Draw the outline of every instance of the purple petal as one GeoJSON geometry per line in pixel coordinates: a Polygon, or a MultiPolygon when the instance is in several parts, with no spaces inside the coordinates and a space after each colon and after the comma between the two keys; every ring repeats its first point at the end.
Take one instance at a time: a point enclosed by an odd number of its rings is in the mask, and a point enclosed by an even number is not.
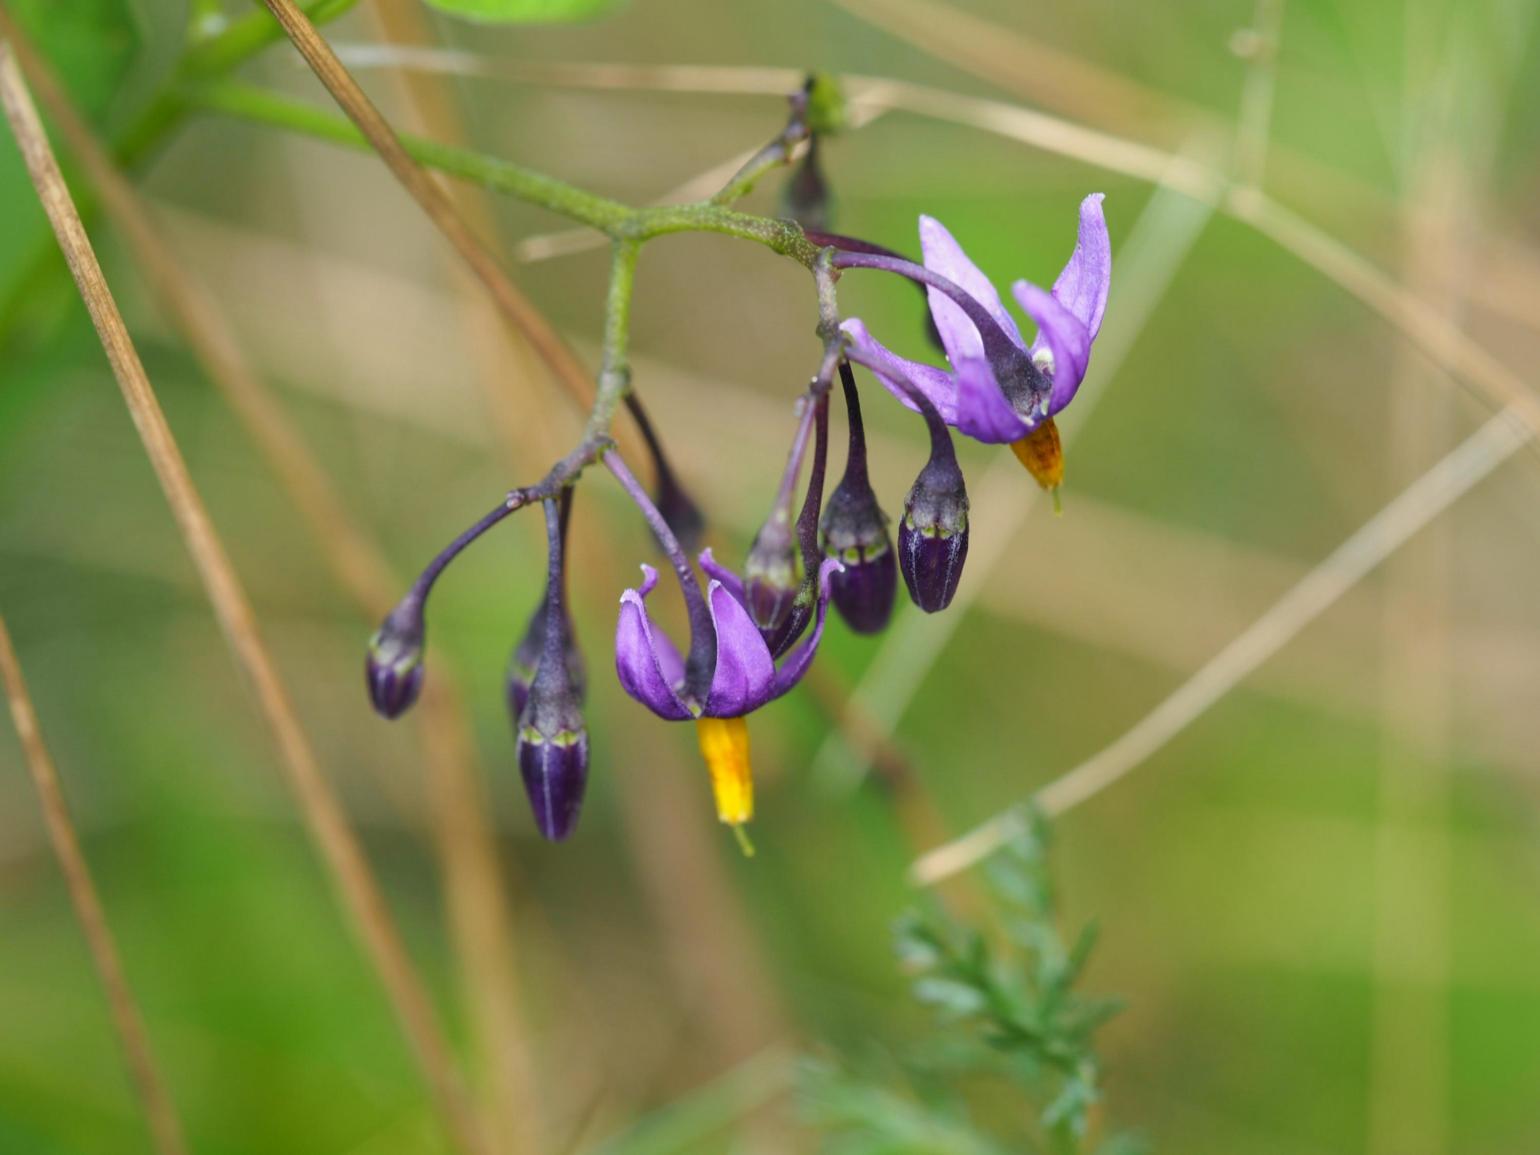
{"type": "Polygon", "coordinates": [[[951,422],[959,431],[981,442],[993,444],[1008,444],[1020,439],[1031,429],[1006,398],[988,365],[981,360],[966,360],[959,364],[955,375],[957,390],[955,421],[951,422]]]}
{"type": "Polygon", "coordinates": [[[660,632],[654,633],[643,601],[657,584],[656,570],[643,564],[644,582],[640,589],[628,589],[623,592],[616,636],[616,669],[619,680],[628,694],[660,716],[669,720],[684,720],[692,716],[675,689],[683,680],[684,664],[677,650],[668,638],[660,632]]]}
{"type": "Polygon", "coordinates": [[[819,585],[816,618],[812,631],[802,642],[785,657],[780,667],[774,674],[773,684],[766,700],[773,700],[785,694],[799,682],[810,666],[819,645],[824,626],[829,598],[832,573],[845,569],[837,559],[827,557],[819,568],[819,585]]]}
{"type": "Polygon", "coordinates": [[[907,381],[933,404],[944,421],[951,425],[955,416],[955,385],[952,375],[928,365],[899,357],[873,338],[859,318],[844,321],[842,329],[851,339],[849,359],[870,369],[889,391],[911,410],[918,410],[901,382],[907,381]]]}
{"type": "Polygon", "coordinates": [[[708,604],[715,624],[717,647],[716,663],[704,713],[713,717],[734,717],[751,712],[768,700],[775,670],[768,646],[747,611],[719,581],[711,581],[707,593],[708,604]]]}
{"type": "Polygon", "coordinates": [[[699,554],[699,563],[708,577],[720,582],[731,596],[741,605],[745,603],[745,595],[741,577],[722,566],[715,559],[712,549],[708,547],[699,554]]]}
{"type": "Polygon", "coordinates": [[[1021,307],[1039,324],[1039,332],[1033,346],[1034,352],[1046,346],[1053,356],[1052,385],[1049,406],[1049,415],[1056,413],[1069,403],[1084,378],[1090,357],[1092,335],[1084,323],[1053,295],[1026,281],[1018,281],[1013,287],[1014,294],[1021,307]]]}
{"type": "MultiPolygon", "coordinates": [[[[1009,337],[1020,347],[1024,347],[1018,328],[990,281],[967,256],[945,227],[931,217],[921,215],[919,229],[925,267],[949,279],[984,306],[1009,337]]],[[[931,311],[948,356],[954,367],[963,359],[983,357],[983,342],[974,324],[953,300],[937,289],[927,288],[931,311]]]]}
{"type": "Polygon", "coordinates": [[[1080,207],[1077,243],[1070,259],[1053,286],[1053,296],[1088,329],[1088,343],[1098,335],[1104,312],[1110,284],[1111,266],[1110,241],[1102,206],[1104,194],[1094,193],[1084,198],[1080,207]]]}

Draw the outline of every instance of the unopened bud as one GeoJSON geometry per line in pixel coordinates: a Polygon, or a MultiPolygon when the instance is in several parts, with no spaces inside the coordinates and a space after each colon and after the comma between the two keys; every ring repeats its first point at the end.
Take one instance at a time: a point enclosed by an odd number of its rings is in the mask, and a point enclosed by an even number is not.
{"type": "Polygon", "coordinates": [[[746,557],[743,576],[746,606],[752,619],[767,638],[785,625],[792,612],[802,581],[798,546],[783,511],[778,508],[760,529],[746,557]]]}
{"type": "Polygon", "coordinates": [[[968,548],[968,499],[961,471],[954,459],[933,457],[919,475],[907,498],[898,541],[899,561],[912,601],[925,612],[936,613],[949,605],[957,589],[968,548]]]}
{"type": "Polygon", "coordinates": [[[781,199],[781,214],[807,228],[823,232],[832,228],[833,212],[833,195],[820,161],[819,138],[815,135],[809,142],[805,153],[784,186],[781,199]]]}
{"type": "Polygon", "coordinates": [[[588,769],[588,738],[580,707],[572,694],[543,692],[537,677],[519,725],[516,758],[539,832],[550,841],[562,841],[576,826],[586,788],[588,769]]]}
{"type": "Polygon", "coordinates": [[[418,699],[424,675],[425,626],[420,598],[409,594],[385,619],[370,641],[366,662],[366,678],[368,690],[374,709],[386,719],[394,719],[406,712],[418,699]]]}
{"type": "MultiPolygon", "coordinates": [[[[548,572],[545,601],[534,617],[540,620],[540,658],[516,722],[518,764],[538,828],[544,837],[555,842],[565,839],[575,827],[586,788],[589,750],[588,737],[582,711],[582,661],[574,658],[571,632],[563,597],[565,515],[571,499],[568,490],[559,513],[556,501],[548,499],[545,504],[548,535],[548,572]]],[[[516,694],[510,677],[510,703],[516,694]]]]}
{"type": "MultiPolygon", "coordinates": [[[[510,655],[506,673],[505,688],[510,715],[516,722],[522,716],[543,650],[547,609],[547,604],[543,601],[530,618],[523,637],[510,655]]],[[[565,648],[568,676],[577,688],[580,702],[586,698],[586,669],[569,620],[564,624],[565,648]]]]}

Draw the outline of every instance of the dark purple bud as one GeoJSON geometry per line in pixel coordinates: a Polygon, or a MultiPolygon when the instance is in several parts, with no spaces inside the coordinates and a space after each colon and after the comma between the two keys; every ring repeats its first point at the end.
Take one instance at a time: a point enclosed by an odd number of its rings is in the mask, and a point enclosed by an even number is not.
{"type": "Polygon", "coordinates": [[[833,211],[833,199],[830,187],[823,173],[819,153],[820,138],[815,134],[809,141],[808,148],[784,187],[781,200],[781,212],[783,216],[811,229],[824,231],[830,228],[833,211]]]}
{"type": "Polygon", "coordinates": [[[366,661],[366,680],[371,701],[376,712],[388,719],[395,719],[407,711],[419,697],[424,674],[425,627],[422,600],[414,594],[410,594],[391,611],[370,641],[366,661]]]}
{"type": "Polygon", "coordinates": [[[656,477],[655,506],[678,541],[687,552],[694,553],[699,549],[704,533],[705,520],[701,511],[682,486],[671,465],[661,439],[647,412],[636,393],[632,391],[626,394],[626,405],[641,434],[651,456],[656,477]]]}
{"type": "Polygon", "coordinates": [[[778,659],[796,643],[814,618],[818,600],[818,572],[821,559],[818,550],[818,527],[822,503],[827,454],[828,430],[828,398],[826,390],[819,393],[812,404],[810,414],[814,432],[814,449],[807,489],[795,526],[795,560],[800,569],[800,583],[793,594],[788,612],[777,628],[761,631],[773,658],[778,659]]]}
{"type": "Polygon", "coordinates": [[[656,497],[656,505],[664,520],[684,549],[692,553],[697,552],[702,545],[705,527],[705,518],[699,507],[684,490],[671,470],[660,469],[656,497]]]}
{"type": "Polygon", "coordinates": [[[550,556],[540,658],[517,723],[517,759],[539,832],[552,842],[565,839],[575,827],[587,784],[589,746],[582,710],[583,688],[575,678],[570,658],[571,632],[564,604],[562,516],[554,499],[545,501],[550,556]]]}
{"type": "MultiPolygon", "coordinates": [[[[546,604],[543,600],[530,618],[522,639],[511,653],[507,668],[505,687],[510,716],[516,721],[522,716],[543,650],[547,611],[546,604]]],[[[569,618],[563,627],[568,674],[578,691],[579,701],[586,700],[586,669],[569,618]]]]}
{"type": "Polygon", "coordinates": [[[388,719],[399,717],[416,701],[422,685],[426,603],[435,582],[449,564],[473,542],[522,505],[511,493],[504,501],[461,533],[430,562],[398,605],[391,611],[370,641],[366,662],[366,681],[372,704],[377,712],[388,719]]]}
{"type": "Polygon", "coordinates": [[[783,509],[777,508],[759,531],[746,557],[743,574],[746,606],[752,619],[767,638],[786,624],[803,581],[797,545],[789,519],[783,509]]]}
{"type": "Polygon", "coordinates": [[[839,560],[845,568],[831,576],[831,600],[848,625],[860,634],[881,632],[891,617],[897,585],[897,563],[887,525],[889,519],[879,505],[868,476],[864,430],[854,376],[847,362],[839,366],[849,415],[850,441],[845,474],[829,500],[822,516],[821,531],[824,555],[839,560]]]}
{"type": "Polygon", "coordinates": [[[804,580],[795,592],[786,616],[780,625],[774,629],[761,631],[772,657],[778,659],[794,645],[804,632],[814,617],[817,603],[816,574],[812,580],[804,580]]]}
{"type": "MultiPolygon", "coordinates": [[[[551,841],[562,841],[572,833],[578,819],[587,784],[589,751],[587,734],[579,713],[573,726],[551,721],[547,726],[536,720],[520,726],[517,747],[518,764],[537,826],[543,837],[551,841]]],[[[554,714],[535,706],[536,696],[532,696],[530,718],[555,718],[554,714]]]]}
{"type": "Polygon", "coordinates": [[[954,597],[968,551],[968,500],[961,470],[949,452],[945,457],[932,456],[907,497],[898,540],[899,561],[912,601],[926,612],[933,613],[946,608],[954,597]]]}
{"type": "MultiPolygon", "coordinates": [[[[539,605],[531,616],[521,639],[510,655],[505,678],[505,689],[510,715],[516,726],[522,715],[544,648],[550,592],[548,588],[539,605]]],[[[586,699],[586,670],[572,627],[570,616],[566,616],[564,592],[562,629],[568,677],[577,688],[579,702],[586,699]]],[[[562,552],[562,571],[564,575],[564,552],[573,491],[569,488],[563,491],[560,499],[559,526],[562,552]]]]}
{"type": "Polygon", "coordinates": [[[749,615],[775,653],[773,640],[785,632],[805,577],[800,538],[792,519],[792,503],[814,417],[813,405],[801,410],[786,466],[768,517],[758,531],[745,559],[743,574],[744,598],[749,615]]]}

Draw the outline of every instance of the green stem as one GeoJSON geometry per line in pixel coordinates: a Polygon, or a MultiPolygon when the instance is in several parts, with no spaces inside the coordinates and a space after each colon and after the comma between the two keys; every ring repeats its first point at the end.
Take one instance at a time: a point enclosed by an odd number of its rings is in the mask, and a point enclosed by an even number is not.
{"type": "Polygon", "coordinates": [[[671,233],[690,232],[713,232],[756,242],[811,269],[815,267],[821,249],[805,237],[801,226],[792,221],[756,216],[705,202],[686,204],[653,206],[635,210],[633,221],[626,234],[642,241],[671,233]]]}
{"type": "Polygon", "coordinates": [[[800,122],[794,121],[783,133],[760,150],[743,165],[722,189],[711,198],[711,203],[725,206],[730,205],[747,196],[766,173],[789,164],[794,156],[796,145],[809,137],[806,128],[800,122]]]}
{"type": "MultiPolygon", "coordinates": [[[[759,217],[707,202],[635,209],[499,158],[403,133],[399,138],[407,152],[421,165],[531,203],[615,237],[639,244],[656,237],[678,232],[714,232],[757,242],[812,269],[820,251],[794,222],[759,217]]],[[[190,106],[303,134],[356,149],[368,149],[368,143],[345,118],[307,104],[248,85],[226,82],[186,89],[181,96],[190,106]]]]}
{"type": "Polygon", "coordinates": [[[630,388],[629,346],[631,309],[640,244],[632,239],[618,239],[613,244],[611,272],[606,303],[602,361],[595,401],[586,429],[586,438],[597,438],[608,430],[618,406],[630,388]]]}
{"type": "MultiPolygon", "coordinates": [[[[588,192],[502,159],[407,134],[399,135],[403,147],[421,165],[543,207],[575,221],[612,234],[631,218],[633,212],[628,206],[588,192]]],[[[364,151],[372,148],[359,131],[344,117],[291,98],[241,83],[224,82],[204,87],[190,87],[183,95],[190,106],[290,131],[364,151]]]]}

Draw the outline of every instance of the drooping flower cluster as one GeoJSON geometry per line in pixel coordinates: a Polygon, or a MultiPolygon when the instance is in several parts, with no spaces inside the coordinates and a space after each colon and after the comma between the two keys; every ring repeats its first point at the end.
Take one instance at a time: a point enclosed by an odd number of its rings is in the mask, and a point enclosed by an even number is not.
{"type": "MultiPolygon", "coordinates": [[[[831,288],[837,269],[870,268],[896,273],[925,287],[930,322],[948,361],[945,369],[900,357],[876,339],[858,318],[825,324],[825,356],[803,400],[780,485],[739,571],[722,565],[708,547],[692,562],[685,550],[701,530],[699,508],[685,495],[638,403],[633,402],[659,476],[657,499],[650,497],[612,446],[596,452],[644,516],[673,570],[687,615],[689,640],[678,646],[651,616],[659,573],[643,563],[641,584],[620,594],[614,668],[626,694],[666,721],[695,721],[719,816],[742,837],[755,805],[745,717],[790,691],[809,670],[824,634],[828,605],[859,635],[881,632],[893,616],[899,573],[914,605],[931,614],[947,608],[958,589],[969,547],[969,501],[950,430],[987,444],[1008,444],[1040,484],[1056,493],[1064,474],[1056,418],[1083,382],[1106,304],[1112,260],[1100,193],[1082,201],[1075,250],[1050,291],[1018,280],[1012,295],[1038,328],[1029,345],[990,282],[940,223],[926,216],[919,222],[923,265],[874,245],[805,227],[808,236],[825,248],[831,288]],[[931,452],[905,497],[895,542],[870,476],[860,395],[851,364],[860,365],[926,423],[931,452]],[[848,447],[843,477],[824,502],[830,395],[837,370],[848,416],[848,447]]],[[[545,595],[508,664],[507,695],[523,780],[541,833],[554,841],[568,837],[577,819],[588,777],[589,744],[582,711],[586,683],[565,596],[564,557],[573,476],[541,495],[547,515],[549,558],[545,595]]],[[[405,712],[422,689],[426,596],[442,570],[467,544],[526,501],[531,490],[518,492],[451,543],[386,619],[370,646],[367,681],[376,710],[390,718],[405,712]]],[[[813,159],[805,163],[789,203],[821,217],[827,209],[813,159]]]]}

